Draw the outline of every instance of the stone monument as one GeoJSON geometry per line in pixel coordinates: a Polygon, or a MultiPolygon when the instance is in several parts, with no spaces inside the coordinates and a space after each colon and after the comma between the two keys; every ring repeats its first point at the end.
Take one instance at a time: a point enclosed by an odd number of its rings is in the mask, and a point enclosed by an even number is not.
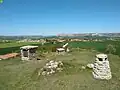
{"type": "Polygon", "coordinates": [[[106,54],[97,54],[96,56],[96,60],[94,64],[93,63],[94,67],[93,65],[93,70],[92,75],[93,73],[94,78],[99,79],[104,79],[108,80],[112,78],[111,71],[109,64],[108,58],[106,54]]]}
{"type": "Polygon", "coordinates": [[[21,51],[21,59],[24,60],[31,60],[36,58],[36,51],[38,47],[39,46],[22,46],[24,47],[20,47],[21,51]]]}
{"type": "Polygon", "coordinates": [[[66,43],[66,44],[61,47],[62,48],[58,48],[55,50],[59,53],[57,54],[64,54],[65,52],[69,52],[70,50],[68,48],[68,43],[66,43]]]}

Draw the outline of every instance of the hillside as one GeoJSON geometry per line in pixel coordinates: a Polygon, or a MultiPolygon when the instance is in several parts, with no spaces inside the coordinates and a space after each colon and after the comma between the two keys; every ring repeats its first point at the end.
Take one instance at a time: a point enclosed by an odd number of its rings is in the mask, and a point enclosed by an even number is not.
{"type": "Polygon", "coordinates": [[[45,60],[36,61],[22,62],[19,57],[13,59],[0,61],[0,90],[120,90],[120,59],[118,56],[114,55],[108,55],[112,72],[113,77],[112,79],[108,81],[104,80],[97,80],[93,78],[92,74],[90,69],[81,70],[81,66],[90,63],[94,62],[95,58],[96,51],[88,51],[84,50],[78,51],[73,50],[73,52],[71,52],[62,56],[60,55],[55,55],[55,53],[50,53],[45,56],[47,57],[43,59],[45,60]],[[41,69],[39,68],[43,67],[46,62],[49,62],[45,59],[53,60],[57,60],[63,61],[64,64],[64,68],[62,72],[49,76],[42,76],[38,77],[37,72],[41,69]]]}

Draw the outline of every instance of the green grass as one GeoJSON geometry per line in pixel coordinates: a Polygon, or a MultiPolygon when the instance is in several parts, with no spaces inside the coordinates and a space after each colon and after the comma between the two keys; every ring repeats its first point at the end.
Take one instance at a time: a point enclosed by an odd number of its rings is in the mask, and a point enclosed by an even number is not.
{"type": "Polygon", "coordinates": [[[110,44],[115,46],[116,50],[117,51],[113,54],[118,55],[120,56],[120,51],[119,53],[120,47],[120,41],[103,41],[99,42],[101,41],[97,42],[93,41],[89,41],[87,42],[70,42],[69,45],[71,48],[77,48],[77,47],[90,50],[92,49],[97,50],[97,51],[106,53],[106,49],[107,45],[109,45],[110,44]]]}
{"type": "MultiPolygon", "coordinates": [[[[40,46],[38,50],[42,52],[45,51],[43,52],[49,51],[50,52],[54,50],[55,52],[54,48],[55,49],[56,46],[61,46],[65,43],[58,43],[56,44],[48,43],[43,46],[42,47],[40,43],[30,42],[31,43],[26,42],[20,43],[13,42],[11,43],[0,43],[0,54],[4,54],[14,52],[20,52],[20,47],[26,45],[36,45],[40,46]]],[[[69,42],[69,47],[71,48],[75,48],[79,47],[79,48],[91,50],[92,49],[97,50],[97,51],[106,53],[106,51],[105,51],[108,44],[111,44],[115,46],[116,50],[117,51],[113,54],[119,55],[120,57],[120,51],[119,53],[120,47],[120,41],[106,41],[98,42],[92,41],[84,42],[80,41],[82,42],[69,42]]]]}
{"type": "Polygon", "coordinates": [[[20,47],[26,45],[40,45],[40,43],[32,42],[23,42],[21,43],[14,42],[10,43],[0,43],[0,55],[14,52],[20,52],[20,47]]]}
{"type": "Polygon", "coordinates": [[[22,62],[19,57],[17,58],[12,59],[8,60],[4,60],[0,61],[0,90],[120,90],[120,59],[118,56],[114,55],[108,55],[112,72],[113,77],[112,79],[108,81],[104,80],[98,80],[94,79],[92,75],[91,70],[87,69],[83,70],[81,70],[81,66],[90,63],[94,62],[95,58],[96,57],[94,57],[97,52],[87,51],[74,51],[70,53],[63,55],[56,55],[51,53],[45,56],[48,58],[52,60],[56,60],[59,61],[59,60],[63,61],[64,65],[64,69],[62,72],[49,76],[42,76],[38,77],[37,73],[41,67],[43,67],[47,61],[48,60],[32,61],[26,62],[22,62]]]}
{"type": "Polygon", "coordinates": [[[38,44],[38,42],[23,42],[19,43],[17,42],[14,42],[10,43],[0,43],[0,48],[3,48],[14,47],[25,45],[34,44],[38,44]]]}

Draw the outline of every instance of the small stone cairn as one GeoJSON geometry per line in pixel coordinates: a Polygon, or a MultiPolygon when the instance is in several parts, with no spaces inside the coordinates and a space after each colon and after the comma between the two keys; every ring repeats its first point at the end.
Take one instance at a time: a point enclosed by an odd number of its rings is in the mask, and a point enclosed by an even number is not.
{"type": "Polygon", "coordinates": [[[60,61],[56,62],[58,61],[54,61],[52,60],[47,63],[46,64],[41,70],[41,74],[40,72],[39,75],[49,75],[53,74],[57,72],[61,72],[63,70],[62,66],[63,68],[63,63],[60,61]]]}
{"type": "MultiPolygon", "coordinates": [[[[91,67],[93,67],[93,71],[92,73],[94,77],[94,78],[99,79],[104,79],[108,80],[112,78],[111,71],[109,64],[108,58],[106,54],[97,54],[96,56],[96,60],[94,64],[91,64],[91,67]],[[94,65],[95,66],[93,66],[93,65],[94,65]]],[[[90,66],[90,65],[89,64],[89,66],[90,66]]]]}

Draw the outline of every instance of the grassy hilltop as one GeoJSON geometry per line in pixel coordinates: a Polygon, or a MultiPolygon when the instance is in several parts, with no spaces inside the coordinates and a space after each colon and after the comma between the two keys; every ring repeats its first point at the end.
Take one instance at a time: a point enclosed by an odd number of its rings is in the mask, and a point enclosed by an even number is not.
{"type": "Polygon", "coordinates": [[[0,90],[120,90],[120,51],[119,53],[120,47],[120,41],[111,41],[95,42],[90,41],[86,42],[69,42],[69,47],[71,51],[70,53],[60,56],[62,55],[56,55],[55,52],[51,52],[52,50],[56,48],[56,46],[60,46],[64,44],[65,43],[58,43],[56,44],[48,43],[42,46],[41,45],[40,43],[18,43],[14,42],[10,43],[0,43],[0,54],[4,54],[14,52],[20,52],[20,47],[24,45],[38,45],[39,47],[37,53],[42,56],[42,60],[38,61],[34,61],[24,62],[19,57],[7,60],[1,60],[0,63],[0,90]],[[97,80],[93,78],[92,74],[92,70],[88,69],[82,70],[81,67],[89,63],[93,63],[95,59],[96,58],[94,56],[98,53],[106,53],[105,50],[108,44],[114,45],[117,51],[112,54],[108,54],[110,65],[112,72],[112,79],[108,81],[104,80],[97,80]],[[45,63],[49,61],[50,60],[54,60],[61,61],[64,63],[64,67],[62,72],[49,76],[38,76],[38,72],[45,64],[45,63]]]}
{"type": "Polygon", "coordinates": [[[63,56],[60,55],[56,55],[53,53],[46,54],[46,58],[42,59],[44,60],[37,61],[23,62],[18,58],[7,60],[0,61],[0,90],[120,90],[120,59],[118,56],[114,55],[109,55],[108,54],[113,77],[112,79],[108,81],[104,80],[95,80],[92,75],[91,70],[89,69],[82,70],[81,67],[83,65],[94,62],[95,58],[95,54],[99,52],[95,51],[88,51],[84,50],[78,51],[79,50],[74,50],[68,54],[66,54],[63,56]],[[49,76],[40,76],[40,78],[37,74],[40,68],[44,66],[44,64],[48,61],[45,59],[54,60],[58,60],[63,61],[64,65],[64,69],[62,72],[49,76]]]}

